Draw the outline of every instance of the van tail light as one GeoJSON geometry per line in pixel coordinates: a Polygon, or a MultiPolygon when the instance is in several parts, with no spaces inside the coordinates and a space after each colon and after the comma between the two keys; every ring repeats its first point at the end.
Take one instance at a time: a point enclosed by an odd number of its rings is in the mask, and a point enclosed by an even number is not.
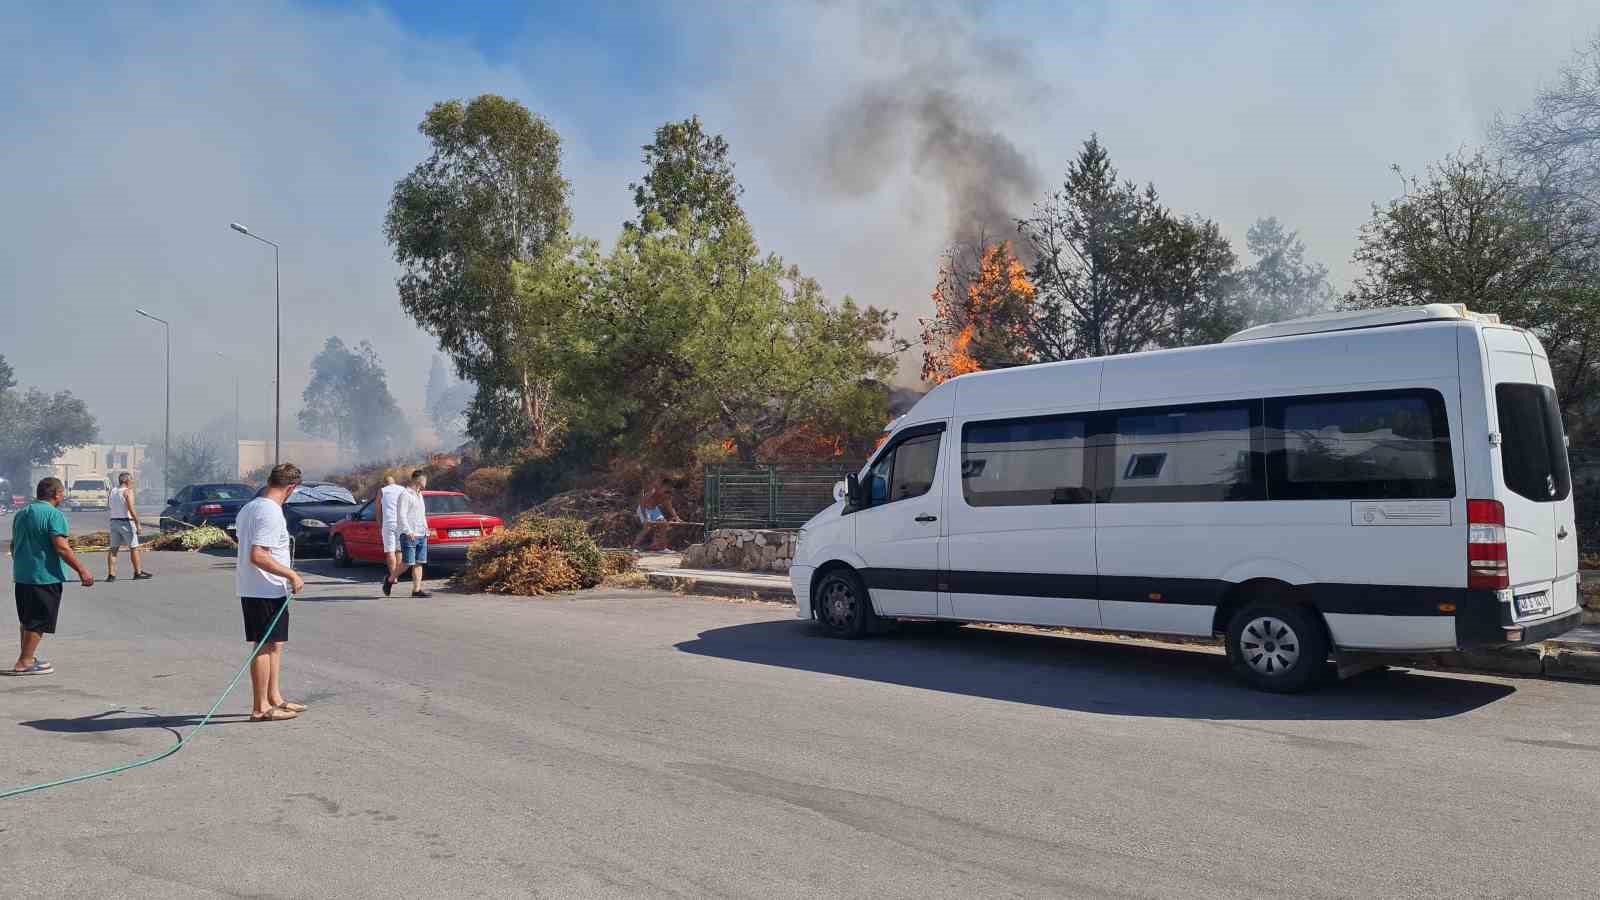
{"type": "Polygon", "coordinates": [[[1509,578],[1504,507],[1498,500],[1468,500],[1468,589],[1501,590],[1509,587],[1509,578]]]}
{"type": "Polygon", "coordinates": [[[218,515],[223,513],[223,508],[222,504],[210,503],[200,505],[197,509],[197,515],[218,515]]]}

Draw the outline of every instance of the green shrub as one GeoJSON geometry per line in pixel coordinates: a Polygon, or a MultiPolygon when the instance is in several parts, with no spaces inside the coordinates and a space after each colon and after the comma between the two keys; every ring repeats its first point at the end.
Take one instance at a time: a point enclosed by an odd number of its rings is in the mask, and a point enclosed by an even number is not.
{"type": "Polygon", "coordinates": [[[1584,480],[1573,485],[1573,497],[1575,516],[1575,525],[1580,546],[1584,551],[1594,552],[1600,549],[1600,480],[1584,480]]]}
{"type": "Polygon", "coordinates": [[[572,432],[566,435],[560,448],[546,456],[528,459],[517,465],[513,473],[510,487],[512,495],[519,505],[530,506],[539,504],[560,493],[573,489],[584,477],[593,473],[601,459],[605,445],[602,440],[586,432],[572,432]]]}
{"type": "Polygon", "coordinates": [[[465,493],[480,506],[496,509],[510,509],[510,484],[512,469],[505,467],[483,467],[474,471],[465,479],[464,486],[465,493]]]}

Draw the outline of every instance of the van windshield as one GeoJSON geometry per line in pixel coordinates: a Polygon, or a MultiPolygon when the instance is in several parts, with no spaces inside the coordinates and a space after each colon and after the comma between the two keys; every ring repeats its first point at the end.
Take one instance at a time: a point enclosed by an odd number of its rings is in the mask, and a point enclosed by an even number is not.
{"type": "Polygon", "coordinates": [[[1570,495],[1571,483],[1564,434],[1554,390],[1547,386],[1519,383],[1503,383],[1496,386],[1496,402],[1502,441],[1501,455],[1506,486],[1518,495],[1537,502],[1553,502],[1566,499],[1570,495]]]}
{"type": "Polygon", "coordinates": [[[105,482],[98,480],[79,480],[74,482],[72,489],[86,491],[101,490],[105,490],[105,482]]]}

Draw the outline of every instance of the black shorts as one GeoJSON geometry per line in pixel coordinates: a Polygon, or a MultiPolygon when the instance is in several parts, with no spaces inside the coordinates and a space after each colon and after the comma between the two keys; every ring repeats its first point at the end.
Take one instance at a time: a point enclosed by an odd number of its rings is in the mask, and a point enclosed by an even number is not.
{"type": "Polygon", "coordinates": [[[55,633],[63,589],[62,583],[40,585],[15,583],[16,608],[19,622],[23,630],[38,633],[55,633]]]}
{"type": "Polygon", "coordinates": [[[265,636],[269,642],[288,642],[289,612],[286,608],[273,627],[269,637],[266,630],[280,609],[288,603],[288,597],[270,598],[242,597],[241,602],[245,628],[245,640],[253,644],[261,642],[265,636]]]}

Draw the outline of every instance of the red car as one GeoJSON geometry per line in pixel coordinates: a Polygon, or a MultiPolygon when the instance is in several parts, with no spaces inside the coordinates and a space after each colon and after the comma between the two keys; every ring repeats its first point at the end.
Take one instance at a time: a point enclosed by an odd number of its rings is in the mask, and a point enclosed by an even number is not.
{"type": "MultiPolygon", "coordinates": [[[[503,527],[503,521],[497,517],[469,512],[467,495],[457,492],[425,490],[423,495],[429,528],[428,545],[429,562],[463,562],[468,547],[481,537],[503,527]]],[[[350,566],[358,562],[381,564],[385,562],[377,517],[376,500],[370,500],[353,514],[333,525],[330,534],[332,556],[338,566],[350,566]]]]}

